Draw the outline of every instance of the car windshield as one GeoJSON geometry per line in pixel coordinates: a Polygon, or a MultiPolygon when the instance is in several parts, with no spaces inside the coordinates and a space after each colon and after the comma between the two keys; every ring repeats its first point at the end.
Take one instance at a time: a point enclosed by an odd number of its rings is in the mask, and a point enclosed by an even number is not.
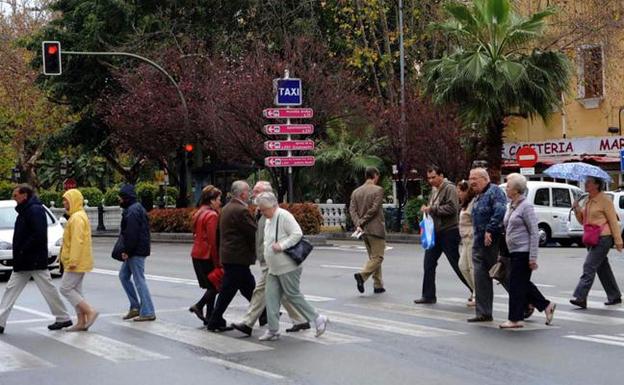
{"type": "Polygon", "coordinates": [[[14,229],[17,213],[13,207],[2,207],[0,210],[0,229],[14,229]]]}

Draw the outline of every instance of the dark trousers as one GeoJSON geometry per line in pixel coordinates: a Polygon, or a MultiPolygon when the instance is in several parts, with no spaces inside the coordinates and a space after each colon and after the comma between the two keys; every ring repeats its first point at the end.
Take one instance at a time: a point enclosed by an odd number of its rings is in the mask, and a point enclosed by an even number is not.
{"type": "Polygon", "coordinates": [[[614,243],[612,236],[602,236],[597,246],[588,248],[588,253],[583,268],[583,272],[578,284],[574,292],[574,297],[578,299],[585,300],[593,284],[596,274],[597,274],[607,294],[608,300],[612,301],[621,298],[621,293],[608,260],[607,255],[614,243]]]}
{"type": "Polygon", "coordinates": [[[226,322],[223,316],[229,305],[239,290],[244,297],[250,302],[255,286],[255,279],[248,265],[227,264],[223,264],[224,273],[221,291],[218,296],[216,304],[208,325],[209,328],[221,327],[226,326],[226,322]]]}
{"type": "Polygon", "coordinates": [[[536,307],[540,312],[545,310],[550,303],[530,280],[532,272],[529,266],[529,252],[515,252],[510,254],[507,265],[509,304],[509,310],[508,319],[513,322],[522,321],[524,318],[524,314],[529,303],[536,307]]]}
{"type": "Polygon", "coordinates": [[[475,284],[476,316],[492,317],[493,297],[493,284],[492,279],[489,274],[489,271],[496,262],[498,257],[500,237],[494,237],[493,242],[490,246],[483,246],[476,243],[473,246],[473,261],[475,284]]]}
{"type": "Polygon", "coordinates": [[[422,297],[428,299],[436,299],[436,289],[435,278],[438,261],[442,253],[445,254],[451,266],[463,284],[470,290],[470,286],[465,279],[459,268],[458,264],[460,256],[459,251],[459,246],[461,239],[458,227],[456,227],[451,229],[438,232],[435,233],[435,244],[433,248],[425,251],[424,262],[424,272],[422,292],[422,297]]]}

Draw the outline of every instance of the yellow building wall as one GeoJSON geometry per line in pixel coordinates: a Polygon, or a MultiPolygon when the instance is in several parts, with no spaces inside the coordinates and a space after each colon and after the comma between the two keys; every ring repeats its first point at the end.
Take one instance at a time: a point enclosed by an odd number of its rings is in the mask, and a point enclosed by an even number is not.
{"type": "MultiPolygon", "coordinates": [[[[564,17],[583,17],[595,10],[596,25],[607,16],[611,18],[610,24],[599,33],[592,36],[581,36],[576,40],[571,40],[563,50],[571,60],[573,76],[568,93],[565,97],[565,138],[595,136],[609,136],[608,127],[618,127],[618,118],[619,108],[624,105],[624,29],[618,27],[621,17],[612,10],[607,12],[598,7],[607,3],[618,6],[616,2],[588,0],[523,0],[516,3],[521,12],[535,12],[547,6],[555,6],[559,8],[559,25],[565,23],[564,17]],[[585,44],[603,44],[603,72],[604,96],[597,109],[587,109],[578,100],[578,90],[576,49],[585,44]]],[[[505,132],[505,143],[530,142],[538,142],[550,139],[564,138],[564,127],[561,112],[554,112],[546,123],[539,118],[532,119],[512,118],[505,132]]],[[[552,26],[545,36],[556,36],[558,32],[556,26],[552,26]]],[[[587,23],[593,22],[591,16],[586,16],[587,23]]]]}

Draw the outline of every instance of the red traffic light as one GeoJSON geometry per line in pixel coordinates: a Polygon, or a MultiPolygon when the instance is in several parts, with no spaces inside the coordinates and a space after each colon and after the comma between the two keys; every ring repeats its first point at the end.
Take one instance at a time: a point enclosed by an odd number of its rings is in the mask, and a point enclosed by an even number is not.
{"type": "Polygon", "coordinates": [[[60,42],[56,41],[44,41],[42,45],[43,73],[46,75],[61,75],[62,71],[61,60],[61,47],[60,42]]]}
{"type": "Polygon", "coordinates": [[[194,148],[192,144],[187,144],[184,146],[184,150],[187,152],[192,152],[194,148]]]}

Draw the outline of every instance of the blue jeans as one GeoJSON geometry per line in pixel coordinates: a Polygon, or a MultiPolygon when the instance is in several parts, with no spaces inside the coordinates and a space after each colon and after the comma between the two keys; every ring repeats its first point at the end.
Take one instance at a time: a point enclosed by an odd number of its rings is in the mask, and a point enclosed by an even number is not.
{"type": "Polygon", "coordinates": [[[119,278],[130,302],[130,309],[140,309],[140,316],[150,316],[155,315],[155,312],[150,293],[146,281],[144,273],[145,261],[145,257],[135,256],[129,258],[123,262],[119,272],[119,278]],[[130,280],[133,279],[134,283],[130,280]]]}

